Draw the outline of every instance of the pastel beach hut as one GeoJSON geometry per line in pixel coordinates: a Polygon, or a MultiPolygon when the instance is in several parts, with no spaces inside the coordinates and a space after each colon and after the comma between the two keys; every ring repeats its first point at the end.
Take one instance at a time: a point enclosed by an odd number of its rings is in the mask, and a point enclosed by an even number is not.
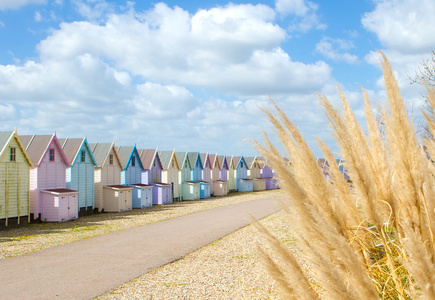
{"type": "Polygon", "coordinates": [[[59,139],[59,141],[70,165],[66,169],[66,189],[76,190],[79,192],[78,197],[78,204],[79,216],[88,215],[93,213],[95,205],[94,167],[97,165],[88,142],[86,138],[68,138],[64,139],[59,139]]]}
{"type": "Polygon", "coordinates": [[[172,197],[173,201],[181,201],[180,184],[180,174],[181,168],[176,155],[175,154],[175,150],[170,151],[158,151],[158,155],[159,155],[162,166],[161,176],[161,180],[163,183],[170,184],[172,192],[172,197]]]}
{"type": "Polygon", "coordinates": [[[276,178],[276,175],[274,171],[268,164],[264,157],[258,157],[258,161],[260,166],[261,172],[261,178],[264,178],[266,181],[266,190],[270,190],[279,188],[278,187],[278,182],[276,178]]]}
{"type": "Polygon", "coordinates": [[[152,185],[144,184],[141,181],[142,173],[144,169],[136,146],[121,146],[117,148],[117,152],[121,162],[122,167],[121,172],[121,184],[132,187],[132,208],[144,208],[152,206],[152,185]]]}
{"type": "Polygon", "coordinates": [[[30,169],[30,182],[29,187],[30,197],[29,201],[30,205],[30,212],[34,219],[49,222],[57,222],[66,221],[78,218],[78,201],[79,191],[66,188],[66,169],[69,165],[68,160],[56,135],[29,135],[19,136],[26,148],[26,151],[31,159],[34,167],[30,169]]]}
{"type": "Polygon", "coordinates": [[[262,178],[261,177],[261,168],[259,163],[256,157],[245,157],[246,165],[247,163],[248,168],[247,172],[248,178],[253,180],[253,191],[261,191],[266,190],[266,179],[262,178]]]}
{"type": "Polygon", "coordinates": [[[132,187],[121,185],[121,175],[122,165],[118,154],[115,147],[115,143],[91,143],[90,146],[97,164],[94,170],[95,194],[95,206],[98,212],[119,212],[133,209],[132,208],[132,187]]]}
{"type": "Polygon", "coordinates": [[[144,170],[142,173],[142,184],[149,184],[153,186],[153,205],[160,205],[172,203],[172,189],[170,184],[163,183],[161,180],[163,167],[160,160],[157,149],[143,149],[139,150],[140,157],[144,170]]]}
{"type": "Polygon", "coordinates": [[[29,179],[30,169],[34,166],[25,149],[16,131],[0,132],[0,208],[0,227],[30,222],[29,199],[29,179]]]}
{"type": "MultiPolygon", "coordinates": [[[[221,180],[221,176],[222,170],[221,164],[223,161],[223,159],[219,160],[219,156],[217,154],[209,155],[210,159],[212,168],[210,174],[211,172],[211,180],[212,184],[211,185],[213,188],[213,195],[216,196],[223,196],[227,194],[228,192],[228,184],[227,180],[221,180]]],[[[227,169],[225,167],[225,179],[227,175],[226,172],[227,169]]]]}
{"type": "Polygon", "coordinates": [[[192,169],[190,160],[187,152],[175,152],[176,156],[179,163],[181,167],[180,174],[180,183],[182,200],[196,200],[200,199],[200,183],[195,181],[191,180],[192,173],[192,169]]]}
{"type": "Polygon", "coordinates": [[[234,157],[232,156],[226,158],[228,163],[227,178],[229,191],[232,192],[236,191],[236,167],[234,163],[234,157]]]}
{"type": "Polygon", "coordinates": [[[248,178],[248,177],[247,173],[248,169],[246,162],[243,156],[234,156],[233,159],[235,167],[235,176],[236,190],[240,192],[252,192],[253,190],[253,180],[248,178]]]}
{"type": "Polygon", "coordinates": [[[211,164],[209,158],[209,154],[207,153],[201,153],[199,156],[201,160],[202,170],[201,170],[200,191],[200,198],[204,199],[205,198],[210,198],[211,196],[211,164]]]}

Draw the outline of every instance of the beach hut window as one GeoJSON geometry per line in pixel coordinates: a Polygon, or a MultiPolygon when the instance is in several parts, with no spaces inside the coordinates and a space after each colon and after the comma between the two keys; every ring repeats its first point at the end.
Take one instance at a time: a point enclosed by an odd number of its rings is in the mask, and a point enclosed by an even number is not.
{"type": "Polygon", "coordinates": [[[243,162],[241,162],[241,168],[245,167],[243,166],[243,162]]]}
{"type": "Polygon", "coordinates": [[[135,167],[135,156],[132,156],[132,167],[135,167]]]}
{"type": "Polygon", "coordinates": [[[174,161],[172,161],[172,167],[174,167],[174,161]]]}
{"type": "Polygon", "coordinates": [[[184,166],[186,169],[187,167],[187,161],[186,159],[184,166]]]}
{"type": "Polygon", "coordinates": [[[199,165],[199,161],[197,159],[196,163],[196,167],[200,166],[199,165]]]}
{"type": "Polygon", "coordinates": [[[153,167],[156,167],[156,160],[154,160],[153,167]]]}
{"type": "Polygon", "coordinates": [[[11,147],[10,150],[10,161],[16,161],[16,149],[15,147],[11,147]]]}
{"type": "Polygon", "coordinates": [[[49,161],[55,161],[55,149],[49,149],[49,161]]]}
{"type": "Polygon", "coordinates": [[[86,158],[86,151],[82,150],[84,151],[81,151],[81,162],[85,162],[86,158]]]}
{"type": "Polygon", "coordinates": [[[113,156],[111,153],[109,156],[109,164],[112,165],[113,165],[113,156]]]}

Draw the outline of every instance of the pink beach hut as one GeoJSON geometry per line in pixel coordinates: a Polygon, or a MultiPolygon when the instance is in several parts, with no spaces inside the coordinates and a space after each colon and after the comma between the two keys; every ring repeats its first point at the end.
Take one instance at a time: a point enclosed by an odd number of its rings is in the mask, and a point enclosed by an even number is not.
{"type": "Polygon", "coordinates": [[[172,203],[172,189],[170,184],[164,183],[162,181],[162,173],[163,167],[158,154],[157,149],[142,149],[138,150],[142,164],[144,169],[142,173],[142,184],[148,184],[153,185],[153,205],[160,205],[172,203]]]}
{"type": "Polygon", "coordinates": [[[42,221],[53,222],[65,221],[78,218],[78,191],[66,188],[66,169],[69,165],[67,158],[58,139],[55,135],[31,135],[19,136],[26,148],[26,151],[31,159],[34,167],[30,169],[30,182],[29,186],[30,200],[30,211],[32,219],[38,219],[42,221]]]}
{"type": "MultiPolygon", "coordinates": [[[[211,181],[212,191],[214,196],[223,196],[227,194],[228,192],[228,182],[225,180],[221,180],[222,169],[221,162],[223,162],[223,160],[219,160],[219,158],[217,154],[211,154],[209,156],[211,164],[211,181]]],[[[225,179],[226,177],[226,169],[225,171],[225,179]]]]}

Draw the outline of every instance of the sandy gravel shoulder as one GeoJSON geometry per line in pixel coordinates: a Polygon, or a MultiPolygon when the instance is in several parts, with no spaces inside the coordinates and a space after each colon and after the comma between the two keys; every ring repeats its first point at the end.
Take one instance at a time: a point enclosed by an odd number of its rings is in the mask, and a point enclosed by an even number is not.
{"type": "MultiPolygon", "coordinates": [[[[259,258],[257,249],[258,245],[265,249],[269,248],[255,228],[251,225],[243,228],[174,262],[154,270],[95,299],[280,299],[276,285],[267,273],[259,258]]],[[[263,219],[261,223],[267,227],[271,232],[289,246],[292,250],[297,251],[287,220],[282,211],[263,219]]]]}
{"type": "Polygon", "coordinates": [[[270,197],[278,197],[282,195],[280,190],[271,190],[267,191],[248,193],[231,193],[224,197],[214,197],[206,199],[193,201],[186,201],[163,205],[155,206],[144,209],[135,209],[130,211],[119,213],[105,213],[82,217],[76,220],[60,223],[47,223],[31,224],[24,226],[0,231],[0,259],[4,259],[8,257],[22,255],[30,252],[76,241],[107,233],[145,225],[205,210],[228,205],[270,197]]]}

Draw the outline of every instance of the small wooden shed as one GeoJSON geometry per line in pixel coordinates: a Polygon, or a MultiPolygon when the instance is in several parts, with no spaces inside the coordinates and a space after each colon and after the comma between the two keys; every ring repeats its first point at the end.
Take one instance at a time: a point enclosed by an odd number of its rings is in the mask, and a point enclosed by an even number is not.
{"type": "Polygon", "coordinates": [[[172,185],[161,182],[163,166],[162,165],[157,149],[143,149],[139,150],[140,158],[142,162],[144,169],[142,173],[142,183],[147,184],[153,185],[153,205],[159,205],[172,203],[172,185]]]}
{"type": "Polygon", "coordinates": [[[253,180],[253,190],[256,191],[261,191],[266,190],[266,179],[262,178],[261,177],[261,170],[260,165],[256,157],[245,157],[245,160],[248,167],[247,174],[248,178],[253,180]]]}
{"type": "Polygon", "coordinates": [[[228,182],[226,181],[218,180],[214,180],[213,182],[214,196],[224,196],[228,194],[228,182]]]}
{"type": "Polygon", "coordinates": [[[230,156],[232,157],[227,158],[228,166],[227,175],[228,187],[230,192],[236,191],[236,167],[234,161],[234,156],[230,156]]]}
{"type": "Polygon", "coordinates": [[[153,205],[153,186],[151,185],[143,184],[139,183],[137,184],[132,184],[128,185],[133,188],[132,193],[132,208],[138,208],[140,209],[150,207],[153,205]]]}
{"type": "Polygon", "coordinates": [[[66,156],[71,165],[66,168],[66,189],[75,190],[79,191],[78,200],[78,204],[79,216],[88,215],[92,214],[95,207],[95,196],[94,173],[94,169],[96,165],[96,162],[86,138],[68,138],[64,139],[58,139],[66,156]]]}
{"type": "Polygon", "coordinates": [[[91,143],[90,146],[95,159],[97,164],[94,171],[95,195],[95,207],[97,211],[107,211],[105,208],[105,199],[103,190],[105,186],[121,185],[121,173],[122,165],[115,147],[115,143],[113,142],[111,143],[91,143]]]}
{"type": "Polygon", "coordinates": [[[264,157],[258,157],[259,164],[261,169],[261,178],[264,178],[266,181],[266,190],[277,189],[278,187],[278,181],[276,177],[276,175],[274,171],[268,164],[264,157]]]}
{"type": "Polygon", "coordinates": [[[0,226],[8,226],[12,224],[18,224],[30,222],[29,199],[29,172],[33,165],[32,161],[25,151],[25,147],[22,143],[16,131],[10,132],[0,132],[0,220],[0,226]]]}
{"type": "Polygon", "coordinates": [[[242,192],[252,192],[253,190],[253,180],[248,178],[247,172],[248,168],[245,160],[243,156],[234,156],[233,159],[235,167],[236,189],[237,191],[242,192]]]}
{"type": "Polygon", "coordinates": [[[128,186],[122,185],[107,185],[103,187],[104,207],[104,212],[118,212],[127,211],[132,209],[132,192],[133,188],[128,186]]]}
{"type": "Polygon", "coordinates": [[[42,205],[41,220],[45,222],[60,222],[72,220],[78,218],[79,214],[79,191],[67,189],[46,189],[42,191],[42,205]]]}
{"type": "Polygon", "coordinates": [[[183,193],[183,201],[188,200],[196,200],[200,199],[200,184],[199,182],[189,181],[184,181],[182,185],[183,193]]]}
{"type": "Polygon", "coordinates": [[[187,152],[176,152],[176,156],[179,163],[181,167],[180,174],[180,183],[182,200],[195,200],[200,199],[200,189],[199,182],[194,182],[191,180],[192,172],[191,163],[187,152]]]}
{"type": "Polygon", "coordinates": [[[180,184],[180,175],[181,167],[175,154],[175,150],[170,151],[160,151],[158,152],[163,169],[162,170],[161,179],[162,183],[170,184],[172,189],[172,197],[173,201],[181,201],[180,184]]]}
{"type": "Polygon", "coordinates": [[[34,219],[41,219],[41,214],[44,208],[42,205],[42,191],[49,189],[66,189],[66,169],[69,165],[67,158],[57,137],[54,133],[53,135],[33,135],[19,136],[26,148],[26,151],[31,159],[34,167],[30,169],[30,185],[29,183],[30,197],[29,201],[30,205],[30,212],[34,219]]]}

